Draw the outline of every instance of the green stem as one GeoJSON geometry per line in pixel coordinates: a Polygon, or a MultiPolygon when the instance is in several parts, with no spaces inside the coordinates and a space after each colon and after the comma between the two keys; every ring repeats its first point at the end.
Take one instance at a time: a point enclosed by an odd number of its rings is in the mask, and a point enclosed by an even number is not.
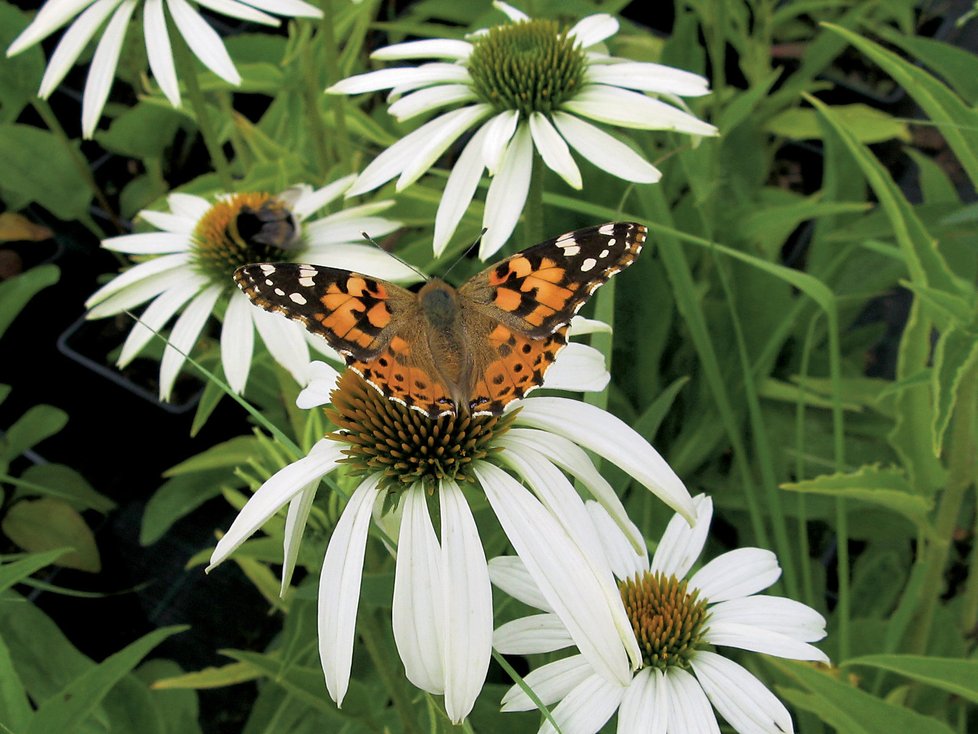
{"type": "Polygon", "coordinates": [[[534,150],[530,182],[524,212],[524,244],[530,245],[540,242],[544,239],[543,186],[543,161],[534,150]]]}
{"type": "MultiPolygon", "coordinates": [[[[317,73],[314,55],[314,50],[309,38],[305,36],[300,40],[300,61],[302,76],[302,94],[304,98],[304,107],[308,132],[311,141],[317,169],[318,180],[323,181],[327,175],[331,160],[326,142],[328,134],[321,115],[319,106],[323,92],[320,78],[317,73]]],[[[327,0],[324,5],[329,5],[327,0]]]]}
{"type": "MultiPolygon", "coordinates": [[[[838,629],[840,659],[845,661],[850,655],[850,624],[851,612],[849,543],[847,503],[843,497],[838,497],[835,502],[836,511],[838,599],[836,610],[838,629]]],[[[841,398],[841,350],[837,310],[833,309],[826,311],[829,346],[830,370],[830,383],[832,387],[832,414],[834,457],[835,472],[845,471],[845,441],[843,413],[841,398]]]]}
{"type": "MultiPolygon", "coordinates": [[[[65,148],[71,162],[87,185],[101,208],[103,209],[118,232],[124,232],[125,228],[114,211],[93,175],[87,161],[70,139],[46,100],[35,97],[32,104],[50,131],[55,135],[65,148]]],[[[82,218],[83,223],[100,238],[106,235],[87,212],[82,218]]]]}
{"type": "Polygon", "coordinates": [[[402,724],[402,730],[407,734],[421,734],[413,717],[413,704],[404,684],[404,678],[392,669],[394,657],[382,648],[379,641],[385,637],[386,632],[373,613],[368,612],[360,615],[361,636],[375,669],[383,680],[402,724]]]}
{"type": "Polygon", "coordinates": [[[204,95],[200,87],[194,57],[183,38],[178,33],[173,40],[174,57],[180,68],[180,75],[187,88],[188,96],[195,120],[209,154],[212,163],[224,189],[229,192],[234,191],[234,183],[229,164],[207,109],[204,95]]]}
{"type": "MultiPolygon", "coordinates": [[[[799,398],[796,410],[796,453],[795,482],[803,481],[807,473],[805,462],[805,418],[807,403],[807,382],[817,319],[817,314],[810,321],[802,349],[799,371],[799,398]]],[[[797,528],[803,599],[808,606],[816,607],[811,565],[808,561],[810,552],[810,547],[807,522],[807,503],[805,493],[800,493],[797,498],[798,504],[797,528]]]]}
{"type": "MultiPolygon", "coordinates": [[[[321,0],[321,5],[323,16],[320,23],[320,34],[323,40],[325,56],[325,66],[327,77],[327,87],[339,81],[341,77],[339,66],[339,50],[335,35],[335,15],[333,5],[333,0],[321,0]]],[[[346,99],[341,95],[334,95],[331,99],[335,127],[334,144],[337,159],[343,164],[344,171],[351,171],[351,147],[347,131],[345,116],[345,109],[346,99]]],[[[315,105],[315,112],[318,117],[318,105],[315,105]]]]}

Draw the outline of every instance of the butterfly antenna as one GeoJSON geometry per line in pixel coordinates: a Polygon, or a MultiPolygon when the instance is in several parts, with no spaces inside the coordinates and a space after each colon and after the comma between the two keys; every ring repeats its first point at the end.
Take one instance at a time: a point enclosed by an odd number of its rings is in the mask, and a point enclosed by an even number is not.
{"type": "Polygon", "coordinates": [[[378,243],[365,232],[361,232],[362,236],[366,241],[392,257],[408,268],[412,270],[420,276],[422,280],[428,280],[429,276],[410,263],[406,261],[393,252],[387,250],[378,243]]]}
{"type": "Polygon", "coordinates": [[[487,230],[487,228],[483,228],[478,236],[469,247],[468,247],[462,252],[445,272],[442,277],[445,278],[457,264],[469,254],[480,242],[487,230]]]}

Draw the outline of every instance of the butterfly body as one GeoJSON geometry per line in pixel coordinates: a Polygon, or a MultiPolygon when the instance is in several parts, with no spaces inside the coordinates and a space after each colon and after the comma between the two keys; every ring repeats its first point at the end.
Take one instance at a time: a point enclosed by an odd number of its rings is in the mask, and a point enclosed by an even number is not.
{"type": "Polygon", "coordinates": [[[433,417],[446,414],[498,415],[510,403],[543,384],[544,375],[564,345],[571,319],[599,285],[635,260],[646,237],[646,227],[632,223],[611,223],[573,232],[524,250],[477,274],[457,288],[440,279],[431,277],[417,292],[366,275],[314,265],[291,263],[261,263],[240,267],[235,274],[236,283],[255,304],[303,323],[308,330],[321,336],[342,355],[348,366],[389,398],[433,417]]]}

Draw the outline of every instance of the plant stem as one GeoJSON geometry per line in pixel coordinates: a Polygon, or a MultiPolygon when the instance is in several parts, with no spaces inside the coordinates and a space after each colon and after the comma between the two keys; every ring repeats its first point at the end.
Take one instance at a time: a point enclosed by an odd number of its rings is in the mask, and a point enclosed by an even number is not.
{"type": "MultiPolygon", "coordinates": [[[[323,11],[323,16],[320,23],[320,34],[323,40],[325,55],[325,66],[327,77],[327,87],[339,81],[341,76],[339,68],[339,48],[334,34],[335,26],[335,17],[333,5],[333,0],[321,0],[321,7],[323,11]]],[[[343,165],[344,170],[351,171],[351,147],[346,127],[345,114],[346,99],[341,95],[336,95],[331,98],[331,104],[333,111],[335,131],[334,138],[336,157],[343,165]]],[[[318,117],[318,105],[315,109],[318,117]]]]}
{"type": "Polygon", "coordinates": [[[378,622],[374,613],[368,611],[360,616],[360,625],[365,646],[377,672],[383,680],[386,688],[400,717],[404,732],[408,734],[420,734],[412,715],[414,708],[409,696],[405,689],[403,675],[396,674],[392,669],[392,662],[393,658],[387,651],[383,650],[379,642],[385,635],[385,631],[378,622]]]}
{"type": "MultiPolygon", "coordinates": [[[[316,163],[318,178],[320,182],[325,180],[331,163],[329,151],[326,144],[327,134],[320,111],[319,104],[323,93],[320,78],[316,71],[313,46],[309,37],[304,35],[300,40],[300,46],[299,53],[302,76],[304,104],[308,133],[312,146],[316,163]]],[[[328,0],[323,5],[329,5],[328,0]]]]}
{"type": "Polygon", "coordinates": [[[530,183],[524,213],[524,244],[528,246],[542,241],[544,237],[543,186],[543,163],[539,155],[534,150],[530,183]]]}

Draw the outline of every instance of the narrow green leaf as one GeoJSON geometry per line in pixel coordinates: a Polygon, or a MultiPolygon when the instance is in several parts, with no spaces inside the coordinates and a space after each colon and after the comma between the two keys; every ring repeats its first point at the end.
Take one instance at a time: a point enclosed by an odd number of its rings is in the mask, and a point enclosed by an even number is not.
{"type": "Polygon", "coordinates": [[[73,731],[92,713],[112,688],[142,660],[150,651],[164,640],[176,633],[185,630],[187,626],[170,626],[153,631],[110,657],[70,683],[59,693],[41,703],[24,734],[46,734],[73,731]]]}
{"type": "Polygon", "coordinates": [[[976,364],[978,364],[978,338],[968,330],[963,328],[952,328],[941,334],[935,350],[931,384],[933,392],[935,407],[931,429],[933,451],[936,456],[940,456],[943,450],[945,437],[957,400],[958,393],[964,378],[976,380],[976,364]]]}
{"type": "MultiPolygon", "coordinates": [[[[28,467],[19,478],[23,485],[30,492],[64,500],[79,510],[92,509],[104,514],[116,507],[116,502],[93,489],[81,474],[72,468],[59,464],[39,464],[28,467]]],[[[17,486],[20,482],[11,482],[17,486]]]]}
{"type": "Polygon", "coordinates": [[[170,477],[220,468],[231,469],[247,464],[249,460],[257,455],[259,449],[256,438],[252,435],[245,435],[236,437],[215,445],[200,453],[164,471],[164,477],[170,477]]]}
{"type": "Polygon", "coordinates": [[[175,676],[157,680],[152,684],[152,688],[158,690],[185,689],[207,689],[224,687],[257,679],[261,677],[262,673],[248,662],[237,662],[219,667],[208,667],[202,670],[190,672],[175,676]]]}
{"type": "Polygon", "coordinates": [[[68,548],[59,548],[44,552],[33,553],[26,557],[0,566],[0,592],[4,591],[42,568],[48,566],[69,550],[68,548]]]}
{"type": "Polygon", "coordinates": [[[133,677],[138,678],[150,693],[150,702],[158,712],[164,726],[165,734],[202,734],[197,691],[186,689],[157,690],[152,686],[155,681],[180,675],[183,671],[177,663],[171,660],[155,658],[142,663],[134,672],[133,677]]]}
{"type": "MultiPolygon", "coordinates": [[[[758,391],[760,396],[770,400],[795,404],[803,401],[809,407],[831,409],[833,405],[830,392],[827,397],[823,397],[812,389],[812,386],[807,383],[802,387],[771,378],[767,378],[759,387],[758,391]]],[[[842,402],[843,409],[855,412],[861,412],[863,408],[861,404],[852,402],[842,402]]],[[[822,383],[828,383],[824,379],[822,383]]]]}
{"type": "Polygon", "coordinates": [[[222,653],[249,665],[271,679],[301,701],[322,713],[330,714],[344,719],[344,714],[351,714],[344,702],[344,708],[339,710],[327,695],[322,669],[295,665],[290,665],[284,669],[278,660],[271,656],[239,650],[223,650],[222,653]]]}
{"type": "Polygon", "coordinates": [[[57,565],[95,573],[101,571],[101,562],[93,534],[79,514],[67,504],[57,499],[43,498],[36,500],[23,500],[12,505],[0,524],[3,531],[15,544],[31,552],[39,552],[68,547],[74,549],[57,557],[57,565]]]}
{"type": "Polygon", "coordinates": [[[667,387],[660,394],[642,413],[635,421],[632,428],[644,438],[651,443],[654,439],[662,422],[670,409],[679,393],[690,379],[687,375],[676,379],[667,387]]]}
{"type": "Polygon", "coordinates": [[[924,285],[903,281],[900,284],[909,289],[925,303],[932,308],[932,315],[940,328],[945,328],[945,322],[949,319],[962,324],[969,324],[974,316],[974,308],[969,299],[955,292],[949,292],[924,285]]]}
{"type": "Polygon", "coordinates": [[[0,725],[10,732],[19,732],[26,729],[33,712],[28,695],[14,665],[10,652],[0,635],[0,725]]]}
{"type": "Polygon", "coordinates": [[[868,666],[893,672],[959,696],[973,703],[978,703],[978,659],[968,659],[942,658],[930,656],[898,655],[871,655],[846,660],[843,666],[868,666]]]}
{"type": "Polygon", "coordinates": [[[0,444],[3,450],[0,454],[8,459],[12,459],[20,455],[45,439],[60,432],[68,422],[68,415],[63,410],[47,405],[38,405],[30,408],[10,427],[0,444]]]}
{"type": "Polygon", "coordinates": [[[6,280],[0,281],[0,336],[1,338],[11,323],[35,294],[58,281],[60,277],[60,269],[54,264],[44,264],[26,271],[6,280]]]}
{"type": "Polygon", "coordinates": [[[155,492],[148,502],[144,511],[140,531],[140,543],[145,546],[150,545],[159,540],[176,521],[185,516],[208,500],[220,494],[222,490],[233,478],[226,469],[213,469],[190,474],[186,474],[169,479],[155,492]]]}
{"type": "MultiPolygon", "coordinates": [[[[907,124],[887,114],[881,110],[863,104],[833,105],[832,110],[847,127],[859,142],[869,144],[895,139],[905,142],[910,142],[911,138],[907,124]]],[[[788,139],[801,140],[822,138],[822,131],[819,125],[815,111],[809,108],[796,108],[787,109],[766,121],[763,127],[765,131],[788,139]]]]}
{"type": "Polygon", "coordinates": [[[972,51],[957,47],[947,42],[923,36],[910,36],[902,34],[884,24],[879,24],[874,29],[883,39],[903,49],[923,63],[947,82],[969,104],[978,106],[978,59],[972,51]]]}

